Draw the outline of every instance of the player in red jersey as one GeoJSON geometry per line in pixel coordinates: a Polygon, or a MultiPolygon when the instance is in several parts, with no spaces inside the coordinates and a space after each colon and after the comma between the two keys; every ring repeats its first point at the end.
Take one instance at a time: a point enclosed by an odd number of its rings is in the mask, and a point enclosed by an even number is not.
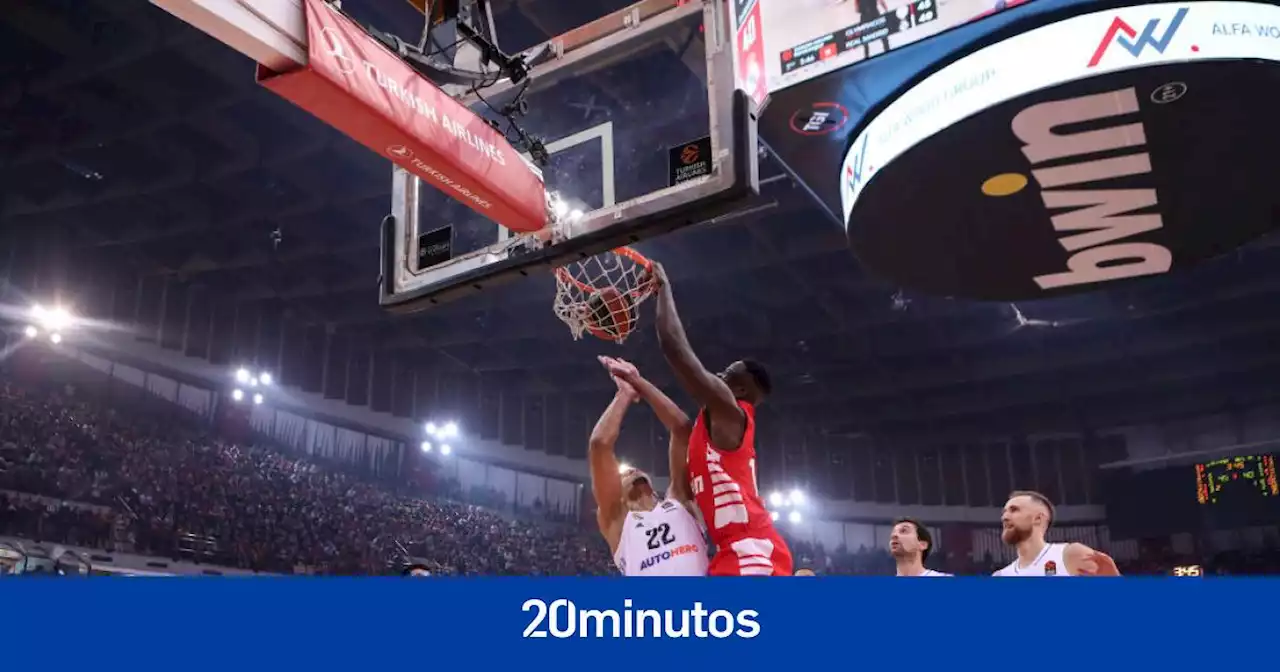
{"type": "Polygon", "coordinates": [[[690,490],[717,551],[710,565],[709,576],[767,575],[791,576],[793,571],[790,549],[774,527],[770,515],[758,493],[755,465],[755,410],[772,388],[766,369],[749,359],[734,362],[720,374],[712,374],[703,366],[691,348],[676,310],[673,293],[662,265],[654,263],[651,276],[657,285],[656,323],[661,351],[682,386],[702,407],[692,427],[687,458],[690,490]]]}

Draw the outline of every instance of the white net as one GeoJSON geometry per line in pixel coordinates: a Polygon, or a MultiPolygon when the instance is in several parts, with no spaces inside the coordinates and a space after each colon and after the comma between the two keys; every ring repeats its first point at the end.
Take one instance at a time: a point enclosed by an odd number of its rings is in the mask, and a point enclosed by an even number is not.
{"type": "Polygon", "coordinates": [[[568,326],[575,340],[587,333],[602,339],[622,343],[633,331],[638,320],[638,307],[653,294],[654,285],[647,260],[629,247],[615,250],[555,268],[557,288],[553,309],[557,317],[568,326]]]}
{"type": "MultiPolygon", "coordinates": [[[[654,283],[650,276],[648,260],[631,248],[622,247],[617,249],[557,267],[555,273],[557,289],[553,306],[554,314],[568,326],[575,340],[587,334],[622,344],[633,331],[638,320],[638,307],[653,293],[654,283]]],[[[560,242],[582,232],[574,230],[583,219],[583,214],[553,191],[547,197],[549,242],[560,242]]]]}

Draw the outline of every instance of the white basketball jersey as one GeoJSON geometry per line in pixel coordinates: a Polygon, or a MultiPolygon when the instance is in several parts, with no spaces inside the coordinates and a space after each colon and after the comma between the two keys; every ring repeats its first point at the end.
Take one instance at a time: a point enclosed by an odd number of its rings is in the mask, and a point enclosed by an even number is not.
{"type": "Polygon", "coordinates": [[[1005,567],[995,572],[993,576],[1026,577],[1047,577],[1051,576],[1064,577],[1069,576],[1064,558],[1064,554],[1067,544],[1059,543],[1047,544],[1035,560],[1028,567],[1020,567],[1017,559],[1005,567]]]}
{"type": "Polygon", "coordinates": [[[618,547],[614,557],[615,562],[624,576],[706,576],[709,564],[706,544],[700,527],[685,507],[672,499],[660,501],[650,512],[629,512],[624,520],[618,547]]]}
{"type": "Polygon", "coordinates": [[[932,577],[943,577],[952,576],[952,575],[925,568],[923,572],[915,577],[900,577],[903,578],[909,578],[932,577]]]}

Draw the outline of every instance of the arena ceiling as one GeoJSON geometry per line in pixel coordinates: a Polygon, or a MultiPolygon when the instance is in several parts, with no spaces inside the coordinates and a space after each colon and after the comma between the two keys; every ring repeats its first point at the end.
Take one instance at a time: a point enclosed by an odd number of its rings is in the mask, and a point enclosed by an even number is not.
{"type": "MultiPolygon", "coordinates": [[[[223,362],[252,357],[305,388],[412,417],[428,406],[406,402],[406,371],[430,372],[436,395],[474,400],[489,415],[509,413],[514,392],[533,405],[562,403],[571,424],[591,421],[611,383],[595,368],[593,354],[622,354],[666,381],[650,329],[644,328],[623,348],[573,340],[551,314],[551,279],[535,278],[414,315],[392,317],[377,307],[378,224],[389,206],[389,163],[256,85],[249,61],[141,0],[50,0],[12,4],[0,13],[0,206],[13,283],[37,295],[59,290],[90,311],[136,324],[144,336],[223,362]]],[[[999,433],[1105,426],[1252,404],[1277,395],[1280,252],[1269,239],[1195,270],[1088,295],[1016,305],[976,303],[907,293],[861,272],[835,223],[825,218],[787,177],[769,183],[764,209],[655,241],[645,249],[670,271],[691,338],[704,361],[715,367],[743,355],[769,364],[779,388],[770,413],[799,434],[842,435],[921,430],[999,433]]],[[[508,49],[522,48],[624,5],[618,1],[505,0],[497,3],[499,33],[508,49]]],[[[346,0],[345,8],[363,20],[415,36],[421,20],[403,0],[346,0]]],[[[766,160],[761,173],[776,176],[780,168],[766,160]]],[[[611,100],[602,81],[599,99],[611,100]]]]}

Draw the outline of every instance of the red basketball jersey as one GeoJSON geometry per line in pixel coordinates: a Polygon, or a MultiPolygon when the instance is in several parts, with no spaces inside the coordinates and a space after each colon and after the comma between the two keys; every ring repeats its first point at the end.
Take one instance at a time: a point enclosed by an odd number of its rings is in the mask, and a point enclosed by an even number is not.
{"type": "MultiPolygon", "coordinates": [[[[736,549],[738,555],[763,555],[774,558],[772,568],[790,573],[790,554],[784,542],[773,527],[772,520],[758,492],[756,476],[754,439],[755,433],[754,408],[749,402],[737,401],[747,419],[741,443],[737,450],[722,452],[712,446],[706,422],[707,413],[704,408],[699,414],[691,432],[688,453],[688,468],[691,490],[712,541],[717,546],[717,557],[735,552],[735,543],[750,539],[767,540],[768,551],[736,549]],[[785,558],[785,567],[778,561],[785,558]]],[[[759,547],[753,541],[745,546],[759,547]]],[[[737,563],[725,560],[736,567],[737,563]]]]}

